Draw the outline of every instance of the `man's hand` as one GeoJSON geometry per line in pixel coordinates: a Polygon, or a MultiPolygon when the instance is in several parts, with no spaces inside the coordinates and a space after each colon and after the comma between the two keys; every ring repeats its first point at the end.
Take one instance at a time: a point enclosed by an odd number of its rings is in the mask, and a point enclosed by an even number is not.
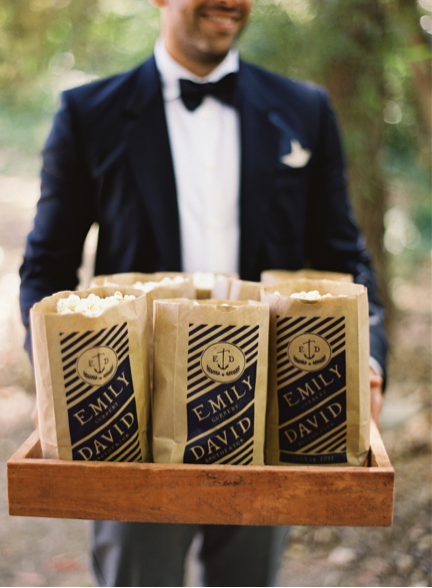
{"type": "Polygon", "coordinates": [[[35,399],[35,402],[31,416],[31,419],[36,429],[38,428],[38,416],[37,403],[35,399]]]}
{"type": "Polygon", "coordinates": [[[383,401],[382,395],[383,391],[383,378],[380,376],[370,367],[370,380],[371,402],[371,417],[375,422],[378,425],[380,415],[383,401]]]}

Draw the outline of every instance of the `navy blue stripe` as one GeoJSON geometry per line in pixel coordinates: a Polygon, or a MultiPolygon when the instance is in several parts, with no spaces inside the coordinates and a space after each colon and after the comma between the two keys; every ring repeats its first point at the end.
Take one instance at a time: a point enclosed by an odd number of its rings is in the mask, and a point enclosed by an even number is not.
{"type": "Polygon", "coordinates": [[[300,370],[296,370],[293,366],[292,371],[292,372],[288,374],[281,379],[278,378],[277,381],[277,387],[280,388],[293,376],[300,373],[300,370]]]}
{"type": "MultiPolygon", "coordinates": [[[[256,351],[253,355],[247,358],[247,360],[248,364],[254,360],[258,355],[258,351],[256,351]]],[[[248,365],[248,367],[251,366],[249,365],[248,365]]]]}
{"type": "Polygon", "coordinates": [[[188,373],[189,372],[195,369],[199,366],[200,366],[200,362],[199,361],[195,363],[187,368],[188,373]]]}
{"type": "Polygon", "coordinates": [[[253,334],[259,329],[259,325],[258,325],[254,327],[250,330],[250,331],[244,334],[240,337],[234,340],[231,340],[231,343],[237,345],[239,344],[239,342],[249,337],[253,334]]]}
{"type": "MultiPolygon", "coordinates": [[[[292,319],[293,317],[290,316],[282,318],[279,322],[278,319],[276,324],[277,328],[278,328],[286,322],[292,319]]],[[[307,317],[301,317],[296,319],[295,320],[293,323],[290,324],[294,325],[297,322],[303,320],[307,317]]],[[[280,315],[279,315],[275,318],[279,319],[280,317],[280,315]]]]}
{"type": "Polygon", "coordinates": [[[259,344],[258,341],[255,345],[246,351],[244,351],[245,356],[249,355],[252,352],[256,349],[257,349],[259,344]]]}
{"type": "Polygon", "coordinates": [[[111,346],[111,348],[116,351],[118,348],[122,346],[124,341],[126,340],[127,343],[128,339],[128,332],[127,330],[120,334],[119,333],[119,337],[111,346]]]}
{"type": "Polygon", "coordinates": [[[199,388],[192,390],[192,386],[191,389],[191,391],[188,391],[187,394],[187,399],[190,399],[190,397],[195,395],[196,394],[197,394],[203,390],[210,387],[210,385],[214,383],[214,382],[209,379],[208,380],[204,385],[199,388]]]}
{"type": "Polygon", "coordinates": [[[91,342],[92,343],[100,337],[100,332],[95,335],[95,336],[91,338],[86,340],[86,342],[67,356],[62,359],[62,362],[68,361],[71,357],[75,356],[83,349],[90,346],[91,342]]]}
{"type": "Polygon", "coordinates": [[[192,348],[188,350],[188,355],[195,352],[198,349],[202,349],[202,347],[206,345],[212,341],[221,337],[222,335],[231,330],[236,326],[234,325],[227,327],[221,331],[214,335],[200,342],[201,343],[192,348]]]}
{"type": "Polygon", "coordinates": [[[75,357],[72,361],[64,366],[63,367],[63,371],[66,371],[76,363],[76,359],[75,357]]]}
{"type": "Polygon", "coordinates": [[[241,457],[235,461],[230,463],[232,464],[230,465],[237,465],[242,461],[247,458],[253,455],[253,447],[249,452],[243,453],[241,457]]]}
{"type": "MultiPolygon", "coordinates": [[[[229,336],[229,338],[221,339],[221,342],[228,342],[240,332],[249,327],[243,326],[229,336]]],[[[193,361],[200,357],[202,353],[201,349],[199,352],[194,355],[193,355],[188,358],[188,362],[189,364],[193,361]]]]}
{"type": "Polygon", "coordinates": [[[331,341],[331,345],[332,347],[341,341],[345,339],[345,333],[342,334],[342,335],[333,341],[331,341]]]}
{"type": "Polygon", "coordinates": [[[124,444],[120,449],[121,449],[121,451],[116,457],[112,454],[116,453],[114,451],[107,459],[107,461],[116,461],[119,457],[121,458],[125,453],[130,451],[137,447],[138,444],[139,446],[138,437],[138,432],[135,432],[133,436],[126,442],[124,444]]]}
{"type": "Polygon", "coordinates": [[[188,358],[188,363],[190,363],[190,362],[195,360],[201,356],[202,355],[202,351],[199,351],[199,352],[192,356],[188,358]]]}
{"type": "Polygon", "coordinates": [[[288,340],[289,339],[294,335],[299,332],[303,331],[308,327],[309,327],[318,320],[319,320],[319,317],[314,317],[302,325],[298,328],[291,331],[283,336],[284,337],[277,338],[276,345],[277,343],[277,352],[279,352],[281,347],[281,343],[288,340]]]}
{"type": "Polygon", "coordinates": [[[202,373],[202,371],[200,367],[199,369],[192,373],[187,377],[187,381],[189,381],[195,378],[202,373]]]}
{"type": "Polygon", "coordinates": [[[131,445],[127,447],[126,451],[118,455],[115,459],[117,461],[129,461],[131,457],[135,455],[137,453],[141,454],[141,449],[140,447],[138,437],[135,442],[134,441],[131,445]]]}
{"type": "Polygon", "coordinates": [[[283,367],[288,364],[290,364],[290,360],[288,359],[287,359],[284,361],[277,362],[277,370],[281,369],[283,367]]]}
{"type": "Polygon", "coordinates": [[[344,439],[338,439],[336,443],[331,444],[325,448],[321,449],[320,448],[320,453],[325,451],[325,453],[332,453],[336,452],[340,453],[346,451],[346,438],[342,438],[344,439]]]}
{"type": "Polygon", "coordinates": [[[63,375],[65,381],[69,378],[76,374],[76,369],[75,369],[71,370],[71,371],[63,375]]]}
{"type": "MultiPolygon", "coordinates": [[[[325,445],[320,446],[319,444],[315,445],[315,447],[319,447],[319,451],[322,452],[329,448],[335,444],[337,444],[344,440],[346,440],[346,428],[345,426],[344,430],[332,438],[325,441],[325,445]]],[[[311,448],[307,450],[310,451],[311,448]]]]}
{"type": "Polygon", "coordinates": [[[326,328],[321,330],[322,331],[316,331],[316,334],[321,335],[322,335],[325,333],[326,333],[340,324],[341,324],[341,322],[345,320],[345,317],[341,317],[333,322],[332,324],[326,326],[326,328]]]}
{"type": "Polygon", "coordinates": [[[221,328],[222,325],[214,325],[194,338],[190,339],[189,338],[188,345],[190,346],[198,341],[202,338],[205,337],[215,330],[221,328]]]}
{"type": "MultiPolygon", "coordinates": [[[[106,342],[106,346],[110,346],[113,341],[120,335],[121,335],[122,331],[126,329],[127,325],[127,322],[125,322],[111,338],[110,340],[106,342]]],[[[126,331],[127,333],[127,330],[126,331]]]]}
{"type": "MultiPolygon", "coordinates": [[[[332,439],[323,442],[328,445],[331,445],[335,440],[340,438],[341,437],[346,436],[347,427],[345,424],[340,431],[336,434],[337,436],[332,438],[332,439]]],[[[318,439],[314,444],[309,447],[308,448],[308,452],[312,451],[318,447],[323,443],[322,439],[318,439]]]]}
{"type": "MultiPolygon", "coordinates": [[[[248,346],[253,344],[253,343],[259,339],[259,333],[257,333],[248,341],[244,343],[241,347],[241,348],[246,354],[246,351],[245,351],[248,347],[248,346]]],[[[255,344],[258,345],[258,343],[255,344]]]]}
{"type": "Polygon", "coordinates": [[[129,340],[127,336],[126,335],[124,343],[119,348],[115,349],[117,355],[121,355],[125,347],[127,347],[129,343],[129,340]]]}
{"type": "Polygon", "coordinates": [[[332,352],[333,354],[342,349],[345,347],[345,340],[343,343],[336,347],[332,348],[332,352]]]}
{"type": "MultiPolygon", "coordinates": [[[[82,381],[77,375],[76,377],[67,383],[65,381],[65,386],[66,390],[68,388],[76,382],[78,381],[82,381]]],[[[74,372],[75,374],[77,373],[75,372],[74,372]]]]}
{"type": "Polygon", "coordinates": [[[330,333],[329,332],[326,336],[327,341],[330,341],[332,338],[345,331],[345,326],[344,324],[338,328],[334,331],[330,333]]]}
{"type": "MultiPolygon", "coordinates": [[[[247,442],[245,446],[242,448],[240,456],[241,455],[244,457],[241,457],[240,461],[245,457],[245,453],[251,448],[252,448],[252,454],[253,452],[253,447],[254,439],[251,439],[251,440],[247,442]]],[[[217,463],[221,464],[225,464],[228,463],[232,459],[232,455],[227,455],[224,459],[217,463]]],[[[236,456],[236,460],[237,458],[239,456],[236,456]]]]}
{"type": "MultiPolygon", "coordinates": [[[[317,333],[318,334],[317,330],[331,321],[335,320],[334,319],[334,317],[328,317],[324,319],[323,319],[313,327],[313,333],[317,333]]],[[[318,316],[317,318],[319,318],[318,316]]],[[[331,328],[330,326],[329,328],[331,328]]]]}
{"type": "MultiPolygon", "coordinates": [[[[194,329],[193,330],[189,332],[189,337],[193,335],[197,332],[203,328],[209,326],[207,325],[200,325],[194,329]]],[[[192,324],[188,325],[190,326],[190,327],[194,325],[192,324]]]]}
{"type": "Polygon", "coordinates": [[[228,342],[234,344],[234,338],[245,330],[250,328],[250,326],[246,325],[241,327],[240,327],[235,331],[225,338],[224,337],[223,342],[228,342]]]}
{"type": "Polygon", "coordinates": [[[73,332],[67,336],[62,340],[60,341],[60,345],[62,346],[71,338],[77,335],[79,333],[77,332],[73,332]]]}
{"type": "Polygon", "coordinates": [[[66,392],[66,397],[68,397],[79,390],[80,390],[80,394],[73,398],[73,401],[87,393],[88,391],[92,390],[93,386],[86,385],[83,381],[82,385],[78,386],[73,389],[66,392]]]}
{"type": "MultiPolygon", "coordinates": [[[[288,329],[290,329],[300,322],[300,321],[304,321],[307,317],[299,317],[289,324],[282,328],[280,328],[280,324],[283,324],[281,323],[277,324],[277,332],[278,336],[283,333],[288,329]]],[[[294,317],[287,317],[286,321],[287,320],[289,320],[293,318],[294,317]]]]}
{"type": "Polygon", "coordinates": [[[119,364],[121,362],[128,356],[129,352],[129,348],[128,345],[118,357],[119,364]]]}
{"type": "Polygon", "coordinates": [[[204,376],[195,382],[190,384],[187,386],[187,390],[191,390],[192,389],[199,384],[209,379],[208,377],[204,375],[204,376]]]}
{"type": "Polygon", "coordinates": [[[284,376],[295,369],[293,366],[290,366],[290,367],[282,371],[277,370],[277,377],[278,379],[284,376]]]}
{"type": "Polygon", "coordinates": [[[68,351],[77,344],[79,343],[85,338],[92,334],[95,331],[87,331],[84,333],[70,344],[61,350],[62,355],[68,351]]]}

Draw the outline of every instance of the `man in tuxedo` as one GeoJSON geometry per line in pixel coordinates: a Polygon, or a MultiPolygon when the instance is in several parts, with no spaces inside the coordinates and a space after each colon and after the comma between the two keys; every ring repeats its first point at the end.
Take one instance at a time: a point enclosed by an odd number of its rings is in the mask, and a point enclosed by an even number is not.
{"type": "MultiPolygon", "coordinates": [[[[375,296],[374,277],[368,256],[351,215],[347,199],[342,152],[334,116],[323,88],[285,79],[240,61],[234,45],[248,19],[253,0],[152,0],[162,10],[162,36],[155,46],[155,55],[134,70],[66,92],[43,153],[42,188],[33,230],[29,236],[21,273],[22,282],[20,298],[24,324],[28,327],[28,311],[36,301],[57,291],[75,289],[85,236],[93,222],[100,224],[95,273],[174,271],[239,272],[243,279],[258,280],[263,269],[299,269],[304,266],[353,274],[356,281],[368,287],[371,321],[371,384],[374,418],[378,418],[385,361],[385,340],[382,327],[382,310],[375,296]]],[[[93,566],[100,585],[182,586],[184,558],[198,527],[191,525],[161,525],[99,521],[94,524],[93,566]]],[[[267,527],[204,526],[201,554],[208,586],[269,586],[274,584],[287,529],[267,527]]]]}

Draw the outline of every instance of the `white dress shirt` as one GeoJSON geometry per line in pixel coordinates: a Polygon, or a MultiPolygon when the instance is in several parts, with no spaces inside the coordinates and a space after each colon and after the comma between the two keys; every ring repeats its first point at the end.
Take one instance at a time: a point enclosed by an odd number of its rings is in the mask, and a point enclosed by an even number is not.
{"type": "Polygon", "coordinates": [[[181,249],[184,272],[207,272],[224,273],[239,272],[239,239],[240,233],[239,214],[240,166],[240,129],[239,114],[235,109],[208,95],[194,112],[187,110],[180,97],[179,78],[188,79],[198,83],[215,82],[230,73],[238,70],[238,52],[232,49],[224,60],[208,76],[201,78],[191,73],[172,58],[167,51],[162,39],[158,39],[155,48],[156,65],[161,76],[163,95],[175,175],[180,222],[181,249]]]}

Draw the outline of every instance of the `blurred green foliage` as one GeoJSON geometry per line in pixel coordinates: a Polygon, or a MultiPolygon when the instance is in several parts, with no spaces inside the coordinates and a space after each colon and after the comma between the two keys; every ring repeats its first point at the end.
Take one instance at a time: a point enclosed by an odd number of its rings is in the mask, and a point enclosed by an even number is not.
{"type": "MultiPolygon", "coordinates": [[[[349,166],[350,188],[356,213],[368,240],[383,279],[387,280],[388,256],[393,274],[430,254],[431,240],[430,163],[430,142],[431,122],[425,106],[430,98],[430,38],[432,2],[427,0],[326,0],[255,0],[251,22],[239,43],[242,57],[286,76],[310,80],[328,88],[341,125],[349,166]],[[397,232],[401,221],[410,237],[397,243],[397,232]],[[393,209],[400,213],[386,214],[393,209]]],[[[0,7],[0,149],[12,148],[30,152],[40,152],[62,90],[135,66],[151,53],[159,31],[159,11],[146,0],[2,0],[0,7]]],[[[0,172],[11,173],[10,162],[4,164],[0,172]]]]}

